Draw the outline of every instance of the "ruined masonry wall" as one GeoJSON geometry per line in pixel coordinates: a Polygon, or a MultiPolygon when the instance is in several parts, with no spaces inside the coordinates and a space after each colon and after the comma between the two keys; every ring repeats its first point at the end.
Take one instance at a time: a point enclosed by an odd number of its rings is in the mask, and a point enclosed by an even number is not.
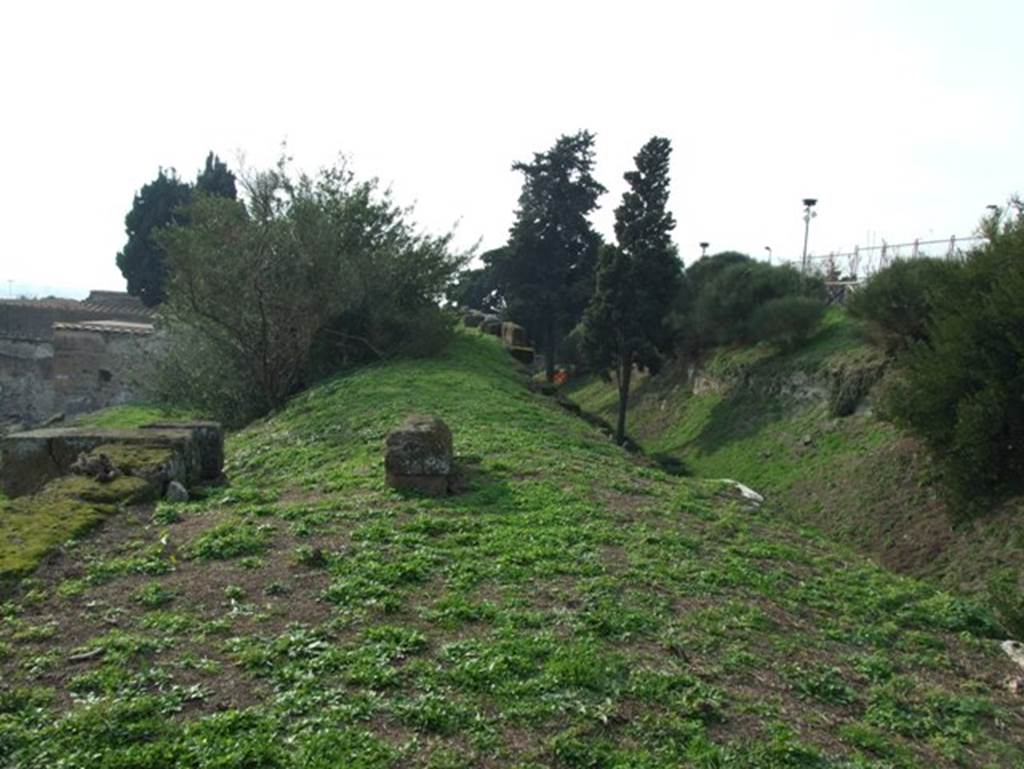
{"type": "Polygon", "coordinates": [[[0,339],[0,421],[35,424],[59,412],[71,415],[140,400],[163,340],[159,334],[58,327],[51,341],[0,339]]]}
{"type": "Polygon", "coordinates": [[[55,393],[52,380],[54,351],[52,343],[26,339],[0,339],[0,422],[39,422],[55,412],[55,393]]]}

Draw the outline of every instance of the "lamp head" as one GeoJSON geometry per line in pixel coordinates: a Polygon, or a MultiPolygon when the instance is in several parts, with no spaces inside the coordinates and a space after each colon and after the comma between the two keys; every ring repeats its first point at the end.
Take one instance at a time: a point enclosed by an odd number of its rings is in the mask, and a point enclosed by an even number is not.
{"type": "Polygon", "coordinates": [[[817,199],[811,198],[806,198],[802,200],[805,207],[812,207],[817,204],[817,199]]]}

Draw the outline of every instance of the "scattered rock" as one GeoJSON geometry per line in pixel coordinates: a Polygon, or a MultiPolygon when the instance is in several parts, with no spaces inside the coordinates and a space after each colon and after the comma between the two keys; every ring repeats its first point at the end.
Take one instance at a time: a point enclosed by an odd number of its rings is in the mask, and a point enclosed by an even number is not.
{"type": "Polygon", "coordinates": [[[812,441],[812,437],[809,433],[802,436],[801,442],[803,446],[807,446],[811,445],[812,441]]]}
{"type": "Polygon", "coordinates": [[[1010,676],[1004,682],[1005,688],[1012,694],[1019,696],[1024,695],[1024,677],[1018,676],[1010,676]]]}
{"type": "Polygon", "coordinates": [[[470,310],[462,317],[462,322],[464,326],[474,328],[479,327],[485,318],[485,314],[478,310],[470,310]]]}
{"type": "Polygon", "coordinates": [[[416,491],[433,496],[441,496],[448,492],[450,476],[453,470],[453,445],[451,431],[439,417],[426,415],[411,415],[387,436],[385,462],[387,483],[395,489],[416,491]]]}
{"type": "Polygon", "coordinates": [[[1005,653],[1019,666],[1024,670],[1024,644],[1013,640],[1006,640],[999,645],[1005,653]]]}
{"type": "Polygon", "coordinates": [[[535,357],[535,350],[531,347],[507,347],[508,350],[512,357],[521,362],[527,365],[533,364],[535,357]]]}
{"type": "Polygon", "coordinates": [[[93,649],[69,655],[67,659],[68,663],[79,663],[93,660],[104,656],[105,652],[105,647],[97,647],[93,649]]]}
{"type": "Polygon", "coordinates": [[[83,451],[69,468],[71,474],[86,476],[100,483],[109,483],[122,475],[121,471],[113,465],[108,455],[104,453],[93,454],[83,451]]]}
{"type": "Polygon", "coordinates": [[[506,321],[501,324],[501,337],[504,344],[511,348],[518,348],[529,347],[529,340],[525,329],[521,325],[506,321]]]}
{"type": "Polygon", "coordinates": [[[168,483],[165,497],[167,501],[176,503],[189,501],[190,497],[189,493],[183,484],[176,480],[172,480],[168,483]]]}
{"type": "Polygon", "coordinates": [[[764,503],[765,499],[763,496],[740,482],[730,479],[723,479],[723,482],[731,485],[740,495],[743,500],[751,504],[755,507],[758,507],[764,503]]]}
{"type": "Polygon", "coordinates": [[[498,316],[494,315],[485,315],[479,327],[485,333],[500,337],[502,333],[502,322],[498,316]]]}
{"type": "Polygon", "coordinates": [[[65,414],[61,412],[51,416],[42,423],[42,427],[47,427],[63,422],[65,418],[65,414]]]}

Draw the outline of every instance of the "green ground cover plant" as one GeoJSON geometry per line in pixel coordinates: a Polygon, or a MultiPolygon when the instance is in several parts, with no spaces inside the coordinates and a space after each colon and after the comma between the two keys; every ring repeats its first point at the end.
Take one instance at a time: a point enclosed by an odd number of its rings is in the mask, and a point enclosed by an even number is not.
{"type": "MultiPolygon", "coordinates": [[[[770,344],[721,348],[700,362],[696,383],[688,366],[676,364],[655,377],[640,377],[631,398],[631,437],[650,455],[664,464],[671,461],[693,476],[735,478],[766,495],[776,515],[816,529],[871,556],[889,568],[935,580],[944,587],[998,601],[1007,628],[1017,627],[1002,591],[991,589],[993,567],[1005,569],[1004,584],[1024,576],[1024,519],[1019,515],[1020,503],[1012,501],[992,514],[968,523],[946,492],[943,470],[923,443],[875,415],[880,399],[872,388],[892,364],[870,339],[871,331],[838,308],[831,308],[816,332],[803,346],[789,351],[770,344]]],[[[570,385],[565,393],[586,411],[611,419],[615,414],[615,389],[595,379],[583,379],[570,385]]]]}
{"type": "Polygon", "coordinates": [[[0,604],[0,764],[22,767],[680,767],[1009,767],[1024,762],[1024,726],[1017,699],[1001,685],[1013,667],[994,643],[1000,629],[985,610],[920,582],[892,575],[808,532],[799,532],[746,505],[726,483],[672,477],[616,447],[592,427],[531,390],[497,340],[467,332],[438,359],[393,361],[330,380],[228,439],[228,485],[158,516],[152,504],[120,511],[17,583],[0,604]],[[466,491],[437,500],[393,491],[383,483],[383,436],[410,412],[434,412],[450,423],[466,491]]]}

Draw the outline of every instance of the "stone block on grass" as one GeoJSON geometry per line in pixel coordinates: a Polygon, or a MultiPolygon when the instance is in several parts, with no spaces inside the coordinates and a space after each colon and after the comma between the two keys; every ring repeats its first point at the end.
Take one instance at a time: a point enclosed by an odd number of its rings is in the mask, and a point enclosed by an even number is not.
{"type": "Polygon", "coordinates": [[[450,477],[453,471],[453,444],[451,431],[439,417],[426,415],[411,415],[386,437],[385,471],[387,483],[394,488],[401,490],[414,491],[434,496],[447,494],[450,477]]]}

